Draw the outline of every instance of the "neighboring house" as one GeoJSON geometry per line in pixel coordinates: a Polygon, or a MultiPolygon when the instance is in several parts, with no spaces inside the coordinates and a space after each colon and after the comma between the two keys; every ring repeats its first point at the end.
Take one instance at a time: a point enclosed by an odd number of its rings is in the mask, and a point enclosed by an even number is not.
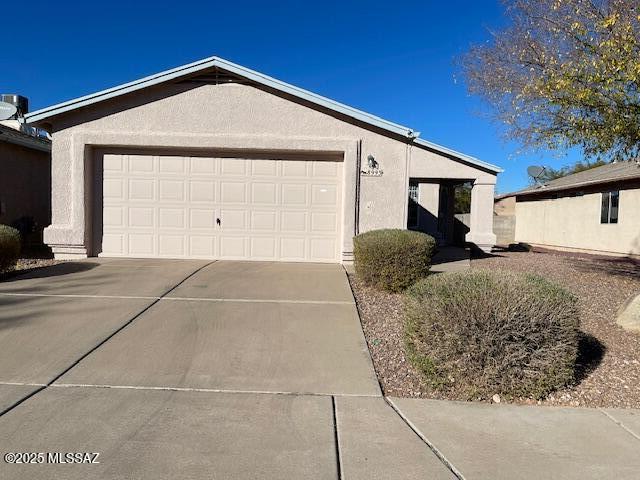
{"type": "Polygon", "coordinates": [[[352,260],[352,235],[372,229],[414,227],[439,235],[444,243],[453,219],[451,184],[473,181],[470,228],[466,239],[487,250],[496,243],[492,228],[494,185],[500,168],[418,138],[418,132],[301,89],[217,57],[213,57],[34,112],[25,117],[28,122],[53,132],[53,223],[45,232],[45,239],[59,259],[95,256],[238,259],[337,262],[352,260]]]}
{"type": "Polygon", "coordinates": [[[612,255],[640,255],[640,164],[634,161],[608,164],[560,178],[510,194],[515,200],[516,223],[515,236],[516,241],[553,249],[612,255]]]}
{"type": "Polygon", "coordinates": [[[13,120],[0,123],[0,224],[12,225],[20,229],[27,246],[42,244],[42,230],[51,223],[51,142],[45,138],[38,137],[21,130],[18,122],[13,120]]]}

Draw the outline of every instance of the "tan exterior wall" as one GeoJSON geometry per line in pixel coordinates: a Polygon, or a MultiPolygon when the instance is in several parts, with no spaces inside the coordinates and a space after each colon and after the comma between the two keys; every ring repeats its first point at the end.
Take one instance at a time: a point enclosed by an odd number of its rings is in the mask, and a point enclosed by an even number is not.
{"type": "Polygon", "coordinates": [[[53,226],[46,231],[46,240],[58,254],[83,255],[90,234],[84,226],[90,224],[86,205],[90,205],[91,183],[83,184],[90,166],[85,163],[93,147],[127,147],[223,149],[246,149],[304,153],[311,156],[315,153],[340,153],[344,158],[343,213],[343,249],[346,258],[351,253],[355,222],[356,165],[359,154],[365,164],[368,155],[373,155],[384,172],[383,176],[362,176],[360,186],[360,231],[382,228],[405,228],[409,172],[427,176],[449,178],[482,179],[485,184],[495,185],[494,175],[350,123],[332,115],[251,86],[236,84],[189,86],[183,84],[155,87],[82,110],[59,116],[52,123],[53,137],[53,226]]]}
{"type": "Polygon", "coordinates": [[[39,231],[50,224],[51,216],[50,208],[51,188],[50,153],[6,142],[0,142],[0,224],[10,224],[22,216],[33,217],[39,231]]]}
{"type": "Polygon", "coordinates": [[[509,197],[503,198],[494,201],[494,213],[499,216],[510,216],[515,215],[516,196],[509,197]]]}
{"type": "Polygon", "coordinates": [[[640,189],[620,190],[618,224],[600,224],[601,202],[601,193],[589,193],[582,196],[562,197],[556,199],[530,200],[518,199],[516,206],[516,241],[541,246],[624,255],[640,255],[640,189]]]}

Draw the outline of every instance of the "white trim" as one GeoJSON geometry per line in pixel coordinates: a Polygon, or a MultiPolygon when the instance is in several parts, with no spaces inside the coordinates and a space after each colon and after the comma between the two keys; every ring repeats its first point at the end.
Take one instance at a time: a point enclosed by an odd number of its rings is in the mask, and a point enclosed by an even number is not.
{"type": "Polygon", "coordinates": [[[25,115],[25,120],[30,123],[40,122],[57,115],[136,91],[155,85],[180,78],[208,69],[216,67],[250,80],[262,85],[293,96],[300,99],[342,114],[364,123],[404,137],[418,145],[429,148],[496,173],[503,172],[501,168],[436,144],[417,138],[420,133],[413,129],[381,118],[292,85],[250,69],[214,56],[152,75],[108,89],[40,109],[25,115]]]}

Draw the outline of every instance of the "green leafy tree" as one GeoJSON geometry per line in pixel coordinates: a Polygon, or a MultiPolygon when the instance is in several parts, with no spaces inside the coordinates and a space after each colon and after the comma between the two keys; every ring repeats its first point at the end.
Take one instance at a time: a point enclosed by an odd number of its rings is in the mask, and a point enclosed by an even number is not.
{"type": "Polygon", "coordinates": [[[457,186],[454,191],[454,214],[465,214],[470,212],[471,198],[471,191],[472,185],[469,183],[465,183],[465,184],[457,186]]]}
{"type": "Polygon", "coordinates": [[[636,0],[504,0],[510,25],[492,35],[492,40],[485,44],[472,47],[461,61],[469,91],[483,97],[492,107],[492,116],[507,126],[507,137],[521,142],[524,147],[560,149],[580,147],[587,158],[605,158],[626,160],[637,157],[640,152],[640,2],[636,0]]]}

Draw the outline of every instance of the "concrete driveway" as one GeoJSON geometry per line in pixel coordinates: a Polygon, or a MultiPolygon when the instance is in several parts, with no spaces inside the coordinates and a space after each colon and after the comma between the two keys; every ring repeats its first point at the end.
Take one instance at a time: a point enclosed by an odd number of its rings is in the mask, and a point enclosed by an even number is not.
{"type": "Polygon", "coordinates": [[[15,464],[0,460],[1,479],[298,479],[453,479],[518,478],[633,479],[640,470],[640,412],[593,409],[563,409],[383,398],[377,383],[347,279],[340,265],[109,259],[67,263],[22,275],[0,285],[0,454],[22,452],[43,453],[43,463],[15,464]],[[96,464],[64,464],[56,460],[56,453],[99,453],[96,464]]]}
{"type": "Polygon", "coordinates": [[[433,478],[452,478],[452,474],[382,399],[346,276],[340,265],[96,259],[53,266],[0,284],[0,424],[4,452],[100,452],[99,465],[14,465],[0,462],[0,478],[85,478],[422,478],[425,471],[433,478]],[[400,453],[393,449],[400,444],[405,446],[400,453]]]}

